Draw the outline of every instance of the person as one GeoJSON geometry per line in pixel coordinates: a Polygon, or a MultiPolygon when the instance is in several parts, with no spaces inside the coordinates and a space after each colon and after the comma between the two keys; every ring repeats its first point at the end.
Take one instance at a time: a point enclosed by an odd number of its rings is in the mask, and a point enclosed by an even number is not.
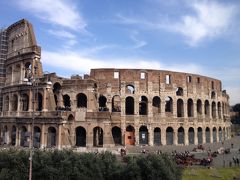
{"type": "Polygon", "coordinates": [[[234,144],[232,142],[231,144],[231,148],[233,148],[234,144]]]}
{"type": "Polygon", "coordinates": [[[239,167],[239,160],[240,159],[236,158],[236,163],[239,167]]]}

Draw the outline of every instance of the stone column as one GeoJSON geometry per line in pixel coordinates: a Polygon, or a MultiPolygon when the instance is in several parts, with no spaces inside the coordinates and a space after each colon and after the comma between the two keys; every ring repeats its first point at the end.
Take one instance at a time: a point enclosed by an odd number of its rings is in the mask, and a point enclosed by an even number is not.
{"type": "Polygon", "coordinates": [[[139,96],[134,96],[134,115],[139,115],[139,96]]]}
{"type": "Polygon", "coordinates": [[[178,130],[176,129],[174,129],[173,136],[173,144],[176,145],[178,144],[178,130]]]}
{"type": "Polygon", "coordinates": [[[42,125],[41,133],[41,137],[40,148],[43,148],[47,146],[46,139],[46,135],[47,135],[46,131],[45,127],[46,129],[45,124],[42,125]]]}
{"type": "Polygon", "coordinates": [[[153,134],[153,129],[150,127],[149,126],[148,132],[149,136],[149,140],[148,144],[151,146],[153,146],[154,142],[153,144],[153,137],[154,139],[153,134]]]}
{"type": "Polygon", "coordinates": [[[44,87],[43,92],[43,107],[42,111],[47,111],[47,106],[46,108],[47,102],[47,91],[44,87]]]}
{"type": "Polygon", "coordinates": [[[162,145],[166,145],[166,128],[162,128],[161,131],[161,141],[162,145]]]}
{"type": "Polygon", "coordinates": [[[62,124],[59,124],[58,129],[58,134],[57,147],[59,149],[61,149],[62,145],[62,124]]]}
{"type": "Polygon", "coordinates": [[[89,124],[87,128],[86,137],[86,147],[93,147],[93,129],[91,128],[91,124],[89,124]]]}
{"type": "Polygon", "coordinates": [[[210,131],[210,143],[213,143],[213,128],[211,127],[209,127],[210,131]]]}
{"type": "Polygon", "coordinates": [[[188,118],[188,111],[187,102],[188,101],[184,102],[184,118],[188,118]]]}
{"type": "Polygon", "coordinates": [[[33,109],[32,105],[33,97],[32,89],[30,89],[29,92],[29,103],[28,101],[29,110],[27,111],[32,111],[33,109]]]}
{"type": "Polygon", "coordinates": [[[135,145],[139,145],[139,127],[137,126],[133,127],[135,128],[135,145]]]}
{"type": "Polygon", "coordinates": [[[166,117],[165,108],[165,99],[161,99],[161,117],[166,117]]]}
{"type": "Polygon", "coordinates": [[[216,142],[219,142],[219,130],[216,126],[216,142]]]}
{"type": "Polygon", "coordinates": [[[206,128],[202,128],[202,139],[204,145],[206,142],[206,128]]]}
{"type": "Polygon", "coordinates": [[[19,134],[20,136],[19,131],[19,129],[16,125],[16,142],[15,146],[18,147],[16,146],[20,146],[20,139],[19,134]]]}
{"type": "Polygon", "coordinates": [[[107,147],[111,146],[109,147],[114,147],[115,144],[114,143],[111,131],[111,125],[110,123],[106,123],[105,125],[104,123],[104,130],[103,134],[104,132],[103,141],[103,147],[107,147]]]}
{"type": "Polygon", "coordinates": [[[198,133],[197,128],[194,128],[194,144],[197,145],[198,145],[198,133]]]}
{"type": "Polygon", "coordinates": [[[184,131],[184,145],[189,145],[188,131],[188,128],[185,128],[184,131]]]}
{"type": "Polygon", "coordinates": [[[197,118],[197,102],[193,102],[193,114],[194,112],[193,117],[196,118],[197,118]]]}

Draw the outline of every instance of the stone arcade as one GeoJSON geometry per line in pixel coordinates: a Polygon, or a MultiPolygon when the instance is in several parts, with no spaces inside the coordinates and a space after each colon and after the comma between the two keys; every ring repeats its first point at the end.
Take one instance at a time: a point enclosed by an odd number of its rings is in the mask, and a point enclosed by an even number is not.
{"type": "Polygon", "coordinates": [[[41,64],[41,48],[37,45],[32,26],[28,21],[23,19],[7,28],[4,32],[7,36],[7,53],[4,65],[6,71],[1,88],[1,96],[2,102],[1,106],[0,125],[1,145],[28,147],[31,130],[33,106],[35,110],[34,137],[34,146],[38,148],[51,147],[61,148],[80,147],[112,147],[118,145],[157,145],[200,144],[218,142],[230,138],[229,97],[222,88],[221,81],[209,77],[193,74],[159,70],[139,69],[92,69],[90,75],[78,76],[73,76],[69,79],[60,77],[53,73],[44,73],[41,64]],[[37,87],[30,86],[24,80],[33,76],[37,82],[37,87]],[[50,79],[52,85],[47,84],[50,79]]]}

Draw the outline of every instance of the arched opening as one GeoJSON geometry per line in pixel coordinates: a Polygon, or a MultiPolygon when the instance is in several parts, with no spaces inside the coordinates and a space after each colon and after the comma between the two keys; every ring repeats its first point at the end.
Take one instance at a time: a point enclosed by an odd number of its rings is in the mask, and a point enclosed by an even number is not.
{"type": "Polygon", "coordinates": [[[177,117],[184,117],[184,103],[182,99],[178,99],[177,102],[177,117]]]}
{"type": "Polygon", "coordinates": [[[176,95],[179,96],[183,96],[183,88],[179,87],[176,89],[176,95]]]}
{"type": "Polygon", "coordinates": [[[219,132],[218,130],[219,134],[219,141],[222,142],[222,129],[223,128],[219,127],[219,132]]]}
{"type": "Polygon", "coordinates": [[[194,115],[194,109],[193,100],[192,99],[188,99],[187,103],[188,117],[193,117],[194,115]]]}
{"type": "Polygon", "coordinates": [[[80,92],[77,96],[77,108],[87,108],[87,96],[85,94],[81,93],[80,92]]]}
{"type": "Polygon", "coordinates": [[[41,129],[39,127],[35,126],[34,129],[34,134],[33,138],[34,136],[33,143],[33,147],[38,148],[40,148],[41,136],[41,129]]]}
{"type": "Polygon", "coordinates": [[[206,143],[210,143],[210,131],[209,127],[206,127],[205,133],[206,139],[206,143]]]}
{"type": "Polygon", "coordinates": [[[166,141],[167,145],[173,145],[173,136],[174,138],[173,134],[174,132],[172,127],[168,127],[166,130],[166,141]]]}
{"type": "Polygon", "coordinates": [[[53,87],[53,91],[54,95],[55,103],[56,106],[60,106],[59,101],[60,101],[59,96],[60,98],[60,93],[62,88],[60,84],[61,83],[55,82],[57,83],[54,83],[53,87]]]}
{"type": "Polygon", "coordinates": [[[65,109],[70,109],[71,105],[71,103],[70,96],[66,94],[64,95],[63,96],[63,101],[65,109]]]}
{"type": "Polygon", "coordinates": [[[125,140],[125,145],[135,145],[135,130],[133,126],[130,125],[126,127],[125,140]]]}
{"type": "Polygon", "coordinates": [[[216,95],[214,91],[212,91],[211,94],[211,99],[215,99],[216,97],[216,95]]]}
{"type": "Polygon", "coordinates": [[[23,94],[22,97],[22,111],[28,111],[29,107],[29,98],[27,94],[23,94]]]}
{"type": "Polygon", "coordinates": [[[115,95],[114,97],[113,95],[112,102],[112,112],[121,112],[121,99],[119,95],[115,95]]]}
{"type": "Polygon", "coordinates": [[[17,111],[18,103],[18,97],[15,93],[12,98],[12,111],[17,111]]]}
{"type": "Polygon", "coordinates": [[[142,115],[147,115],[148,113],[148,100],[146,96],[141,96],[139,103],[139,114],[142,115]]]}
{"type": "Polygon", "coordinates": [[[6,96],[4,102],[4,109],[5,111],[9,111],[9,96],[6,96]]]}
{"type": "Polygon", "coordinates": [[[157,128],[154,129],[154,145],[161,145],[162,144],[161,141],[161,129],[157,127],[157,128]]]}
{"type": "Polygon", "coordinates": [[[76,146],[81,147],[85,147],[86,145],[86,131],[84,127],[79,126],[79,128],[78,126],[75,130],[76,136],[76,146]]]}
{"type": "Polygon", "coordinates": [[[194,128],[192,127],[190,127],[188,131],[188,136],[189,144],[194,144],[194,128]]]}
{"type": "Polygon", "coordinates": [[[148,130],[146,126],[141,126],[139,130],[139,144],[143,145],[147,145],[148,143],[148,130]]]}
{"type": "Polygon", "coordinates": [[[102,147],[103,145],[103,129],[100,127],[95,127],[93,130],[93,146],[98,147],[102,147]]]}
{"type": "Polygon", "coordinates": [[[115,145],[121,145],[122,143],[122,137],[121,139],[122,135],[121,132],[121,128],[120,128],[116,126],[115,125],[112,129],[112,134],[115,145]]]}
{"type": "Polygon", "coordinates": [[[197,133],[198,139],[198,144],[202,144],[203,142],[203,137],[202,128],[200,127],[198,127],[197,132],[198,130],[198,135],[197,133]]]}
{"type": "Polygon", "coordinates": [[[172,112],[173,108],[173,102],[172,98],[168,96],[168,97],[165,98],[165,112],[167,112],[172,113],[173,111],[172,112]]]}
{"type": "Polygon", "coordinates": [[[8,127],[6,126],[4,126],[3,133],[3,144],[8,144],[9,140],[9,134],[8,127]]]}
{"type": "Polygon", "coordinates": [[[38,111],[42,111],[43,107],[42,102],[43,104],[43,98],[41,93],[38,93],[37,96],[37,105],[36,110],[38,111]]]}
{"type": "Polygon", "coordinates": [[[27,130],[25,126],[22,126],[21,129],[20,133],[21,131],[20,136],[20,146],[24,147],[28,147],[29,145],[28,141],[27,141],[29,136],[29,132],[28,134],[27,130]]]}
{"type": "Polygon", "coordinates": [[[221,111],[222,107],[221,109],[221,104],[222,103],[218,102],[218,118],[221,119],[222,118],[221,111]]]}
{"type": "Polygon", "coordinates": [[[126,98],[125,103],[125,107],[126,109],[125,108],[126,114],[127,115],[133,115],[134,113],[134,98],[129,96],[129,97],[126,98]]]}
{"type": "Polygon", "coordinates": [[[105,96],[101,95],[99,98],[99,111],[108,111],[106,103],[107,103],[107,100],[105,96]]]}
{"type": "Polygon", "coordinates": [[[134,94],[135,92],[135,87],[132,85],[127,85],[126,88],[125,92],[127,93],[125,94],[134,94]]]}
{"type": "Polygon", "coordinates": [[[55,147],[56,145],[56,129],[53,127],[49,127],[48,130],[47,143],[47,147],[55,147]]]}
{"type": "Polygon", "coordinates": [[[217,111],[216,108],[216,103],[214,102],[212,102],[212,118],[216,118],[217,111]]]}
{"type": "Polygon", "coordinates": [[[213,142],[217,142],[217,131],[215,126],[213,129],[213,142]]]}
{"type": "Polygon", "coordinates": [[[178,144],[184,144],[184,129],[185,128],[182,127],[178,128],[178,144]]]}
{"type": "Polygon", "coordinates": [[[223,131],[222,135],[223,141],[226,140],[226,134],[225,127],[223,127],[223,131]]]}
{"type": "Polygon", "coordinates": [[[74,119],[74,117],[71,113],[68,117],[68,121],[73,121],[74,119]]]}
{"type": "Polygon", "coordinates": [[[156,96],[153,98],[152,104],[153,108],[152,107],[153,114],[156,114],[161,113],[161,101],[160,97],[156,96]]]}
{"type": "Polygon", "coordinates": [[[208,112],[210,112],[209,107],[210,109],[209,105],[209,101],[207,100],[205,100],[204,108],[205,112],[205,116],[208,117],[209,117],[210,113],[208,112]]]}
{"type": "Polygon", "coordinates": [[[199,98],[197,101],[197,113],[198,115],[202,115],[202,102],[199,98]]]}
{"type": "Polygon", "coordinates": [[[16,144],[16,126],[12,126],[11,140],[11,143],[14,147],[16,144]]]}

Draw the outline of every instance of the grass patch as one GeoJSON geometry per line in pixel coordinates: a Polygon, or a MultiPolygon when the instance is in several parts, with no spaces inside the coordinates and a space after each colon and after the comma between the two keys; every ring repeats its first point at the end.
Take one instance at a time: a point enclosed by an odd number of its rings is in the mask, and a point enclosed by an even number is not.
{"type": "Polygon", "coordinates": [[[209,169],[205,168],[186,168],[183,173],[183,177],[182,180],[190,180],[194,179],[195,180],[214,180],[218,179],[227,180],[232,180],[234,176],[235,177],[239,177],[237,178],[240,179],[240,167],[233,167],[231,168],[213,168],[209,169]]]}

